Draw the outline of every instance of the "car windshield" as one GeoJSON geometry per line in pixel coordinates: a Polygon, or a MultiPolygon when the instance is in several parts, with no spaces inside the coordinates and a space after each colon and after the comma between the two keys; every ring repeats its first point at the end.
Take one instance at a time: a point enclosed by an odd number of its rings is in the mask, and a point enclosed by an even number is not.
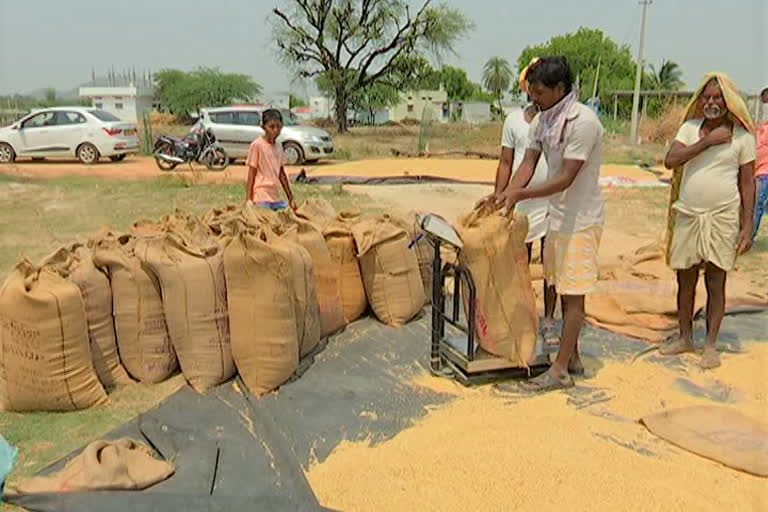
{"type": "Polygon", "coordinates": [[[280,111],[282,115],[283,119],[283,126],[298,126],[299,124],[296,119],[293,113],[289,110],[281,109],[280,111]]]}
{"type": "Polygon", "coordinates": [[[89,110],[89,113],[93,115],[97,118],[102,121],[108,122],[121,121],[121,119],[110,113],[102,110],[89,110]]]}

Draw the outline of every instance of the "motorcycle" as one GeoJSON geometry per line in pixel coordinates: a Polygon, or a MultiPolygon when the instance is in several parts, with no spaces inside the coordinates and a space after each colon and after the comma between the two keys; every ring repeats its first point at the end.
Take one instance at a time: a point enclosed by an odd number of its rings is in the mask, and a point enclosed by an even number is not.
{"type": "Polygon", "coordinates": [[[217,143],[216,138],[212,130],[201,126],[193,129],[187,136],[177,137],[161,134],[157,137],[154,147],[153,155],[159,168],[166,171],[173,170],[178,164],[197,162],[201,163],[211,170],[223,170],[229,163],[229,159],[223,147],[217,143]]]}

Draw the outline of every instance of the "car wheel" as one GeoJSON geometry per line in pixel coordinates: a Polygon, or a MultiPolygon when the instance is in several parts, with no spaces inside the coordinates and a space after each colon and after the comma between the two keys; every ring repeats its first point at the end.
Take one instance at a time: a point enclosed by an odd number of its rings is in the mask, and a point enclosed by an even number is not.
{"type": "Polygon", "coordinates": [[[297,144],[293,142],[288,142],[283,144],[285,163],[288,165],[297,165],[301,164],[304,160],[304,154],[302,148],[297,144]]]}
{"type": "Polygon", "coordinates": [[[76,154],[81,163],[88,165],[95,164],[98,160],[100,155],[96,147],[89,143],[84,143],[78,147],[76,154]]]}
{"type": "Polygon", "coordinates": [[[113,155],[109,157],[111,161],[116,162],[118,162],[123,160],[126,158],[127,154],[121,154],[119,155],[113,155]]]}
{"type": "Polygon", "coordinates": [[[16,155],[13,149],[9,144],[5,143],[0,143],[0,163],[10,163],[14,161],[16,157],[16,155]]]}

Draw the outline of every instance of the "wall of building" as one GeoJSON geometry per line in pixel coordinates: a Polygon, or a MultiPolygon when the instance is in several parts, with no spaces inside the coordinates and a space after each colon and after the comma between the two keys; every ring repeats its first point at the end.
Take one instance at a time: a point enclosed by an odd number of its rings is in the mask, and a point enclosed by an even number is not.
{"type": "Polygon", "coordinates": [[[405,119],[410,119],[421,120],[424,113],[425,107],[429,106],[434,120],[442,122],[450,120],[450,110],[447,106],[447,92],[439,90],[420,90],[406,93],[401,93],[401,100],[399,104],[389,109],[389,120],[396,121],[401,121],[405,119]]]}
{"type": "Polygon", "coordinates": [[[490,104],[486,102],[464,102],[462,109],[462,120],[464,121],[476,123],[483,122],[487,122],[492,119],[490,107],[490,104]]]}
{"type": "Polygon", "coordinates": [[[109,112],[125,121],[136,122],[142,118],[144,112],[152,109],[153,103],[153,91],[150,89],[144,89],[131,86],[124,87],[84,87],[80,89],[80,97],[90,98],[92,106],[109,112]]]}
{"type": "Polygon", "coordinates": [[[322,96],[310,97],[310,107],[311,117],[314,119],[323,119],[332,117],[332,102],[327,98],[322,96]]]}

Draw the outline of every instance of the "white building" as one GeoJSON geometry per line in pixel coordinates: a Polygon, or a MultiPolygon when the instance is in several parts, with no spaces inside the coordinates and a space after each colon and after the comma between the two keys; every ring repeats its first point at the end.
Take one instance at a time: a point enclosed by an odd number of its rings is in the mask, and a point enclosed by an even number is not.
{"type": "Polygon", "coordinates": [[[93,107],[110,112],[122,120],[136,122],[141,119],[145,111],[153,109],[154,89],[150,87],[138,87],[134,85],[127,86],[101,87],[80,87],[78,96],[90,99],[93,107]]]}
{"type": "Polygon", "coordinates": [[[310,97],[310,114],[312,119],[326,119],[333,116],[333,103],[327,98],[322,96],[310,97]]]}
{"type": "Polygon", "coordinates": [[[426,111],[434,121],[445,122],[450,120],[450,107],[448,100],[447,93],[443,90],[416,90],[405,93],[400,93],[400,102],[396,105],[388,109],[389,114],[387,120],[400,122],[405,119],[409,119],[420,120],[426,111]]]}

